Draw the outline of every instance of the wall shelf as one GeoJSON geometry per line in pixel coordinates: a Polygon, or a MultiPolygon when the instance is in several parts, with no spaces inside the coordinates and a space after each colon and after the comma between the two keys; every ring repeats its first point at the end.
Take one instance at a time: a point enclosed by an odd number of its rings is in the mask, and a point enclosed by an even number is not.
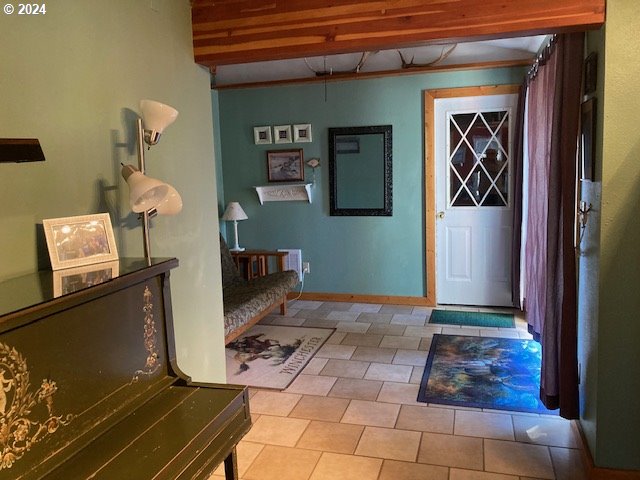
{"type": "Polygon", "coordinates": [[[285,184],[258,186],[254,186],[261,204],[262,206],[265,202],[276,201],[307,201],[311,204],[311,183],[307,183],[305,184],[285,184]]]}

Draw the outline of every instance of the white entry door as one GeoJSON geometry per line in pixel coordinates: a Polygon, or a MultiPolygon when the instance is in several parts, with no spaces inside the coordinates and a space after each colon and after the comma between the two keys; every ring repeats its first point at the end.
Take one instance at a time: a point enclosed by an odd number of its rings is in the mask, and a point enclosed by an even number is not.
{"type": "Polygon", "coordinates": [[[435,99],[434,127],[435,141],[436,205],[436,299],[439,304],[495,306],[512,306],[511,284],[512,204],[512,134],[517,101],[517,94],[435,99]]]}

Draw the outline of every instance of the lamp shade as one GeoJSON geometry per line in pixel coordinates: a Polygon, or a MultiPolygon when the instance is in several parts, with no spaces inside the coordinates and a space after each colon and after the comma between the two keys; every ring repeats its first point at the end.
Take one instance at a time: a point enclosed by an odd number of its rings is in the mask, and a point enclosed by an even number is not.
{"type": "Polygon", "coordinates": [[[170,186],[160,181],[144,175],[134,167],[130,165],[124,165],[122,169],[122,176],[126,181],[130,189],[129,196],[131,210],[136,213],[141,213],[156,207],[166,199],[170,193],[170,186]]]}
{"type": "Polygon", "coordinates": [[[227,207],[222,217],[222,220],[229,221],[233,221],[244,220],[248,219],[246,214],[238,202],[230,202],[227,207]]]}
{"type": "Polygon", "coordinates": [[[178,115],[178,111],[172,107],[153,100],[140,100],[140,107],[144,124],[145,136],[145,140],[148,144],[153,145],[157,143],[161,134],[163,133],[164,129],[174,122],[178,115]]]}
{"type": "Polygon", "coordinates": [[[156,210],[159,215],[175,215],[181,212],[183,204],[181,197],[177,190],[171,185],[167,184],[169,191],[166,197],[156,206],[156,210]]]}

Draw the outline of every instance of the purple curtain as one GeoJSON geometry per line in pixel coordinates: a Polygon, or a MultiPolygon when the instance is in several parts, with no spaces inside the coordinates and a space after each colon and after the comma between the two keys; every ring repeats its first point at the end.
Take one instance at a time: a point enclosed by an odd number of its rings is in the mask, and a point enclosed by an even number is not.
{"type": "Polygon", "coordinates": [[[558,35],[556,43],[548,52],[529,86],[528,119],[529,165],[529,210],[525,259],[527,280],[526,291],[526,313],[529,330],[542,345],[541,400],[550,409],[560,408],[560,415],[566,418],[578,418],[578,410],[576,269],[573,244],[574,230],[577,140],[579,121],[583,50],[583,33],[558,35]]]}

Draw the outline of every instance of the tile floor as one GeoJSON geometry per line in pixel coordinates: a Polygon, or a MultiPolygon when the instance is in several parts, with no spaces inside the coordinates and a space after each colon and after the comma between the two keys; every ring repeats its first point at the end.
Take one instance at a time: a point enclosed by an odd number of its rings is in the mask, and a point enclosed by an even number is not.
{"type": "MultiPolygon", "coordinates": [[[[334,302],[293,301],[286,317],[275,315],[264,318],[263,323],[336,328],[335,332],[290,386],[283,391],[250,389],[253,426],[237,447],[239,472],[241,480],[535,480],[543,479],[584,480],[578,436],[571,422],[552,416],[508,412],[418,403],[416,399],[432,335],[436,333],[529,338],[524,321],[517,318],[515,329],[453,327],[428,325],[431,308],[334,302]]],[[[224,477],[220,467],[210,479],[217,480],[224,477]]]]}

